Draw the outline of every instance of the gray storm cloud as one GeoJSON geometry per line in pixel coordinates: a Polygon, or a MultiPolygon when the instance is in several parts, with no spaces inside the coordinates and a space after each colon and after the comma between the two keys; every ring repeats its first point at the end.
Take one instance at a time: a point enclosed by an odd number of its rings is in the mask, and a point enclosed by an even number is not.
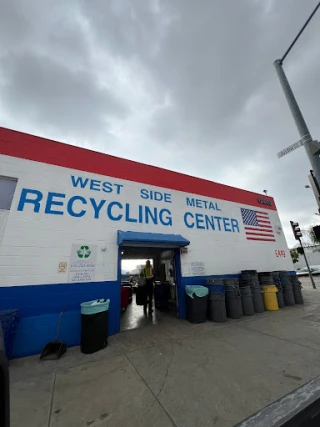
{"type": "MultiPolygon", "coordinates": [[[[303,225],[315,223],[316,205],[311,191],[304,188],[310,168],[303,147],[279,161],[275,154],[299,138],[272,65],[284,51],[314,6],[315,0],[283,0],[278,2],[270,0],[204,0],[197,2],[190,0],[165,1],[93,0],[46,1],[2,2],[0,18],[0,125],[87,147],[144,162],[259,192],[265,189],[275,198],[289,243],[294,243],[288,224],[290,220],[297,220],[303,225]]],[[[285,68],[314,138],[320,138],[318,95],[320,83],[319,13],[285,62],[285,68]]]]}

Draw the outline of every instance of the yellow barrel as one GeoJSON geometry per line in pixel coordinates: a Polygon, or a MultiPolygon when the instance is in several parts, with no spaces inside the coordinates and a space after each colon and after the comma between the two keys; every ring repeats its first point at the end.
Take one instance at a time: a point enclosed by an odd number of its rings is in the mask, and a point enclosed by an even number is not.
{"type": "Polygon", "coordinates": [[[261,286],[261,288],[263,292],[263,297],[265,309],[270,311],[274,311],[279,310],[279,309],[276,292],[278,291],[276,286],[274,285],[270,285],[266,286],[261,286]]]}

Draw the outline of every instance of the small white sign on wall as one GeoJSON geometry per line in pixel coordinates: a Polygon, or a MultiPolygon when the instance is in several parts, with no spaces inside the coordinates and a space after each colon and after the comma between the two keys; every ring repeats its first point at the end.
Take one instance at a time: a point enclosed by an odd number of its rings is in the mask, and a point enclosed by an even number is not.
{"type": "Polygon", "coordinates": [[[206,274],[205,267],[205,263],[203,262],[191,262],[190,265],[190,272],[192,276],[203,276],[206,274]]]}
{"type": "Polygon", "coordinates": [[[70,264],[69,271],[69,281],[74,283],[79,282],[87,282],[94,281],[95,277],[95,272],[97,252],[97,245],[79,244],[73,244],[71,250],[70,264]]]}

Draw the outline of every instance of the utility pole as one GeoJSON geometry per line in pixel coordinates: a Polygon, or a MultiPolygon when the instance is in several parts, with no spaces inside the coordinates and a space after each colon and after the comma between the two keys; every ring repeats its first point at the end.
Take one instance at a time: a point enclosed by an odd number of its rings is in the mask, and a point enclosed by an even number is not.
{"type": "Polygon", "coordinates": [[[299,242],[301,247],[302,253],[303,253],[306,264],[308,271],[309,275],[312,285],[313,288],[316,289],[316,287],[312,273],[310,269],[309,263],[307,259],[303,245],[301,240],[299,237],[299,242]]]}
{"type": "Polygon", "coordinates": [[[291,221],[290,222],[295,239],[299,241],[301,249],[301,253],[303,253],[308,271],[309,275],[312,285],[313,288],[316,289],[316,287],[312,273],[310,269],[309,263],[306,256],[303,245],[301,240],[302,234],[301,230],[299,226],[299,223],[291,221]]]}
{"type": "Polygon", "coordinates": [[[278,77],[294,120],[299,132],[301,140],[303,143],[313,169],[316,185],[319,186],[320,182],[320,160],[319,156],[320,148],[319,144],[313,141],[310,133],[295,97],[283,69],[283,62],[301,35],[320,6],[320,2],[319,2],[301,29],[285,53],[282,58],[275,61],[274,64],[278,77]]]}
{"type": "Polygon", "coordinates": [[[305,121],[298,104],[293,93],[283,69],[282,65],[281,60],[276,60],[274,64],[279,80],[285,95],[290,109],[298,130],[311,164],[316,181],[317,188],[319,186],[320,180],[320,158],[318,154],[314,154],[314,152],[317,153],[317,150],[305,121]]]}

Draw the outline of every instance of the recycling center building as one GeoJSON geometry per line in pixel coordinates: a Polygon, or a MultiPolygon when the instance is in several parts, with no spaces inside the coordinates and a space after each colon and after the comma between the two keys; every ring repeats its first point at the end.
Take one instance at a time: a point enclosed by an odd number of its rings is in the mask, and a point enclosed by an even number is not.
{"type": "Polygon", "coordinates": [[[64,319],[61,328],[62,338],[69,345],[78,345],[80,340],[80,303],[98,298],[110,298],[109,334],[120,332],[120,318],[121,256],[126,253],[154,253],[163,265],[171,252],[175,270],[174,279],[176,288],[177,314],[180,318],[186,318],[185,285],[205,284],[205,279],[213,277],[238,277],[242,269],[254,269],[259,271],[294,270],[273,198],[174,172],[2,128],[0,129],[0,309],[19,309],[20,319],[14,346],[14,357],[38,353],[54,333],[60,311],[64,308],[64,319]]]}

